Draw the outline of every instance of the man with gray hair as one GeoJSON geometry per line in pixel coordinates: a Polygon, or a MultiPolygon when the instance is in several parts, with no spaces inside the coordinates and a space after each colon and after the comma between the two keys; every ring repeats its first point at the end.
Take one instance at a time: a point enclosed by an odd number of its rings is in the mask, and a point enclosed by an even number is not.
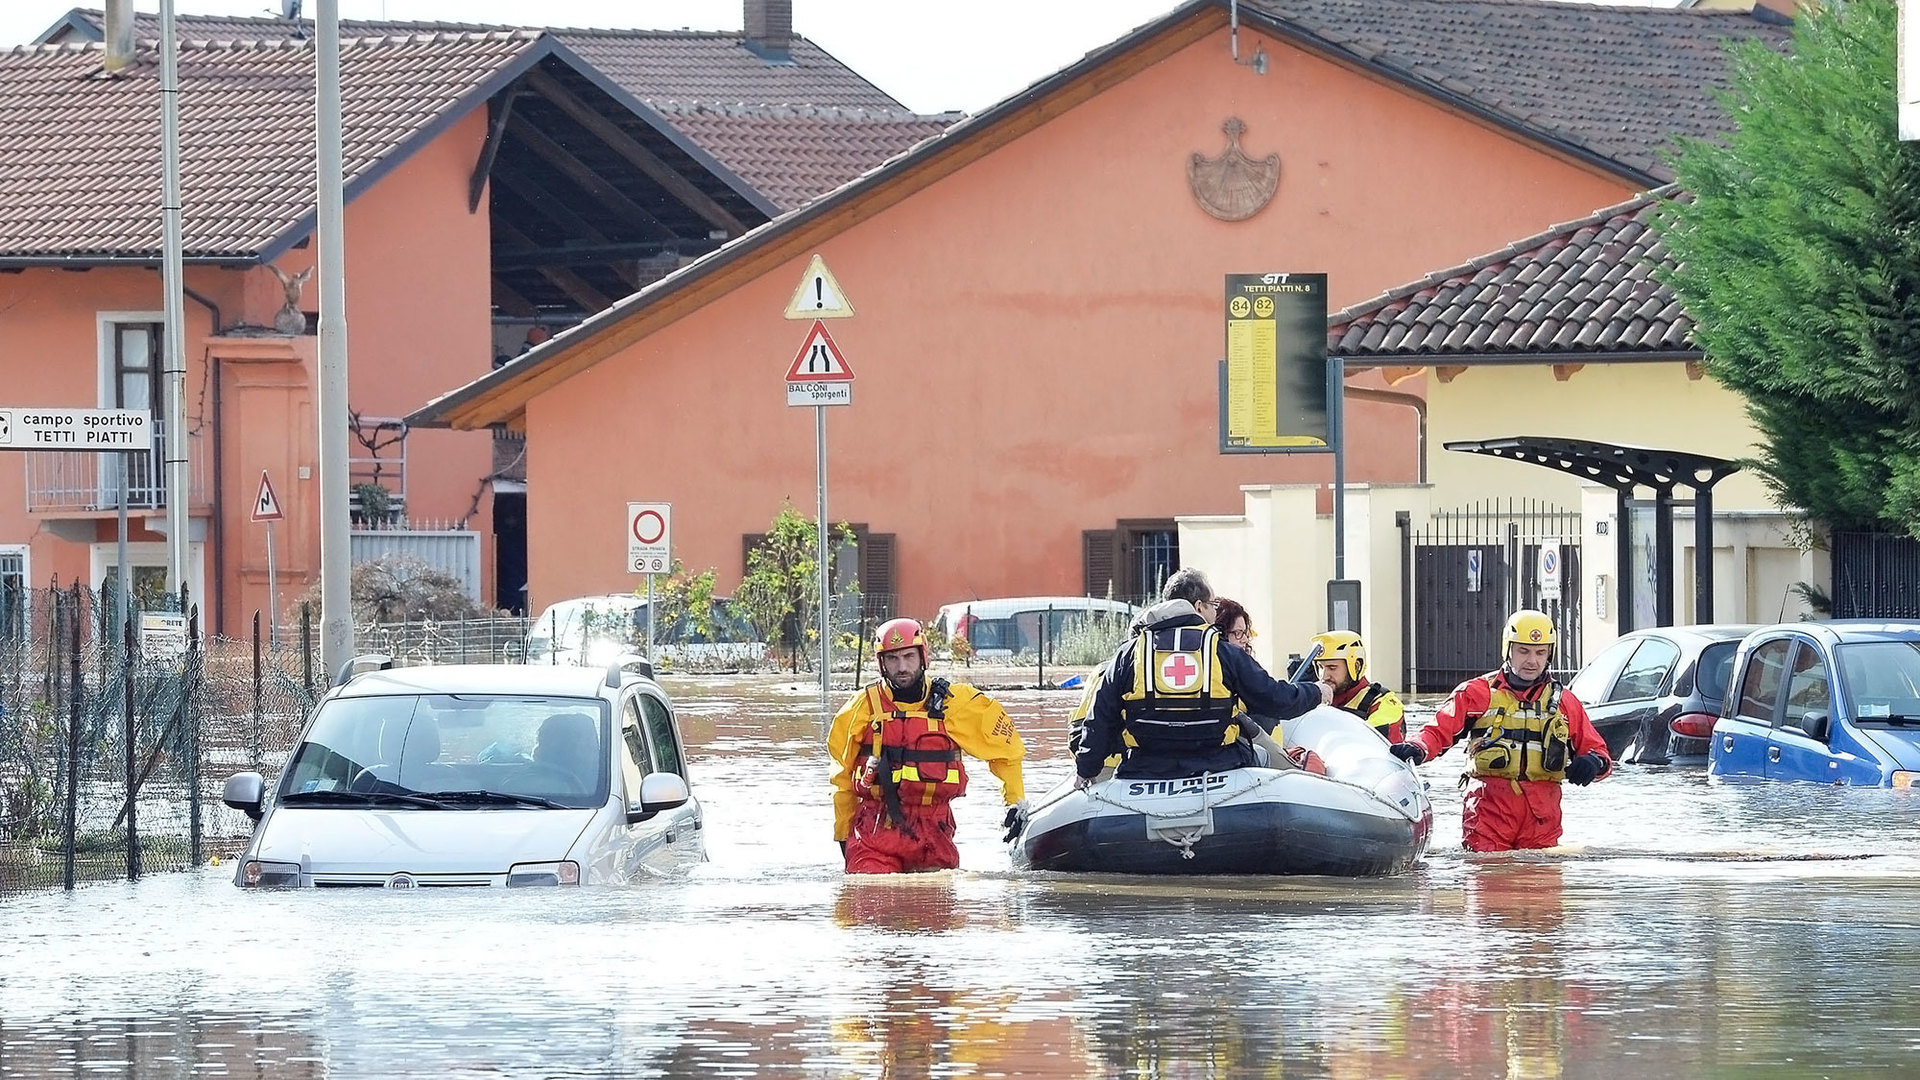
{"type": "Polygon", "coordinates": [[[1203,572],[1185,567],[1169,577],[1160,601],[1136,620],[1132,639],[1114,655],[1093,698],[1092,708],[1074,746],[1078,785],[1091,784],[1111,755],[1121,755],[1118,777],[1157,779],[1181,778],[1259,764],[1251,744],[1241,738],[1239,703],[1274,722],[1296,717],[1331,699],[1331,688],[1326,683],[1296,684],[1273,679],[1250,654],[1235,648],[1220,649],[1220,633],[1211,625],[1216,607],[1214,594],[1203,572]]]}

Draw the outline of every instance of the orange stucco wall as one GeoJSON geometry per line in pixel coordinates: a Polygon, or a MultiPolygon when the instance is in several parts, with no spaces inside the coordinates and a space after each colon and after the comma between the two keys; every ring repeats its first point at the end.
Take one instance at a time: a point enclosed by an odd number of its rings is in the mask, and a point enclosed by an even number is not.
{"type": "MultiPolygon", "coordinates": [[[[345,213],[351,408],[370,416],[400,416],[443,387],[473,379],[491,364],[487,214],[467,212],[467,182],[486,131],[484,109],[462,119],[351,202],[345,213]]],[[[206,591],[223,590],[226,633],[242,633],[253,610],[267,608],[265,528],[248,520],[261,469],[269,469],[289,520],[277,528],[276,552],[283,608],[304,591],[318,568],[318,489],[313,390],[317,341],[310,337],[211,337],[211,313],[191,299],[186,303],[187,425],[200,436],[193,453],[212,459],[214,417],[213,356],[220,356],[221,508],[219,528],[211,520],[214,470],[207,466],[203,497],[190,505],[203,533],[206,591]]],[[[70,271],[32,269],[0,276],[0,404],[93,407],[99,404],[98,317],[101,312],[161,312],[160,276],[153,268],[70,271]]],[[[490,541],[490,499],[469,518],[476,491],[492,467],[489,434],[427,431],[408,436],[408,512],[416,519],[462,520],[490,541]]],[[[113,539],[113,516],[27,515],[23,454],[0,457],[0,545],[28,544],[34,584],[87,578],[90,557],[81,532],[102,543],[113,539]]],[[[194,267],[186,273],[187,286],[219,305],[225,325],[269,326],[284,294],[266,269],[232,270],[194,267]]],[[[292,274],[313,264],[312,245],[288,252],[276,264],[292,274]]],[[[308,283],[302,308],[318,310],[317,284],[308,283]]],[[[160,540],[142,529],[136,513],[132,540],[160,540]]]]}
{"type": "MultiPolygon", "coordinates": [[[[1261,44],[1273,58],[1266,76],[1231,63],[1224,30],[1170,56],[819,246],[858,314],[829,326],[857,375],[852,406],[828,409],[830,516],[895,534],[899,610],[925,618],[940,603],[977,596],[1076,593],[1082,589],[1082,530],[1114,527],[1115,520],[1240,511],[1242,484],[1330,481],[1330,457],[1218,455],[1217,366],[1223,351],[1223,274],[1327,271],[1335,309],[1627,197],[1632,185],[1567,162],[1399,89],[1274,41],[1242,38],[1242,54],[1261,44]],[[1274,201],[1247,222],[1220,223],[1195,205],[1184,172],[1191,153],[1219,154],[1227,117],[1245,120],[1248,155],[1281,154],[1282,176],[1274,201]]],[[[804,254],[540,396],[527,407],[532,602],[628,587],[619,522],[626,499],[672,500],[677,555],[692,568],[714,566],[727,587],[741,574],[741,534],[761,530],[786,498],[811,517],[815,502],[813,409],[786,407],[782,378],[807,328],[780,316],[806,265],[804,254]]],[[[1349,401],[1348,480],[1405,483],[1416,476],[1413,410],[1349,401]]]]}

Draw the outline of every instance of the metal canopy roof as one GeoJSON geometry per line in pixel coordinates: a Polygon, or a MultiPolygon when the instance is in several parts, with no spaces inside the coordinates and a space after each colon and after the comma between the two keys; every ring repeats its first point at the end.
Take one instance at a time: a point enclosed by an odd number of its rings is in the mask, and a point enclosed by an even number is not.
{"type": "Polygon", "coordinates": [[[1446,450],[1489,455],[1554,468],[1627,493],[1638,485],[1667,490],[1681,484],[1699,492],[1710,491],[1720,480],[1742,468],[1735,462],[1702,454],[1555,437],[1515,436],[1490,439],[1445,442],[1446,450]]]}

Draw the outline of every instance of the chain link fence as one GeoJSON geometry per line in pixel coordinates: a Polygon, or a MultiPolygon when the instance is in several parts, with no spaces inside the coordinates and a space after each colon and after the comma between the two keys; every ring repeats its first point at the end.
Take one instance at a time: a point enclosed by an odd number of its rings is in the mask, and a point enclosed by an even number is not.
{"type": "Polygon", "coordinates": [[[156,604],[133,608],[122,624],[112,594],[76,588],[34,591],[13,631],[0,638],[0,892],[184,868],[244,843],[252,824],[218,800],[225,776],[244,769],[275,770],[286,758],[315,696],[297,650],[217,639],[201,644],[197,612],[173,613],[156,604]]]}

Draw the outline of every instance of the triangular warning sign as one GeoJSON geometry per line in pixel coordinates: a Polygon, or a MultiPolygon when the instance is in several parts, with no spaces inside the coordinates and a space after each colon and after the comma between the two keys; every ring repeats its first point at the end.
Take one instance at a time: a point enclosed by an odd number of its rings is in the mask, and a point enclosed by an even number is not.
{"type": "Polygon", "coordinates": [[[854,374],[822,322],[815,321],[786,375],[787,382],[853,381],[854,374]]]}
{"type": "Polygon", "coordinates": [[[284,514],[270,483],[267,472],[263,470],[259,488],[253,508],[252,521],[268,521],[283,520],[284,514]]]}
{"type": "Polygon", "coordinates": [[[793,297],[782,316],[788,319],[827,319],[852,317],[856,312],[820,255],[814,254],[793,297]]]}

